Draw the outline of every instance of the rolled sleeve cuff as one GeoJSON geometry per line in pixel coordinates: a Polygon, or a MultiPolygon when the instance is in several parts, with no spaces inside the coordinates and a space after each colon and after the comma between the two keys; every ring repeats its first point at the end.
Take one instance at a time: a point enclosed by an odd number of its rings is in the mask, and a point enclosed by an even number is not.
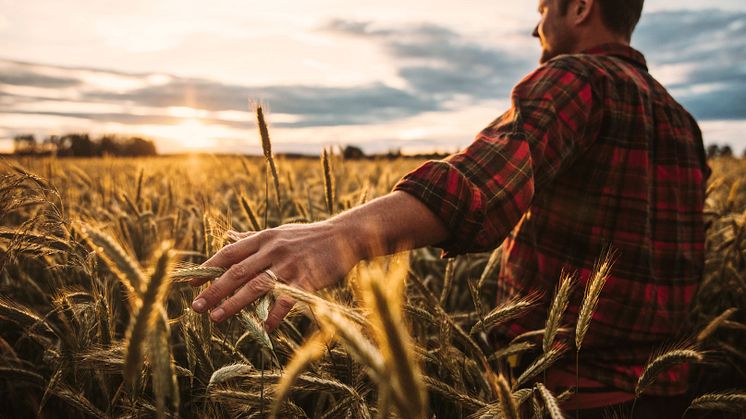
{"type": "Polygon", "coordinates": [[[429,161],[406,175],[393,187],[393,191],[403,191],[415,197],[425,204],[435,215],[439,217],[450,234],[448,240],[432,245],[443,250],[441,257],[447,258],[470,252],[480,248],[476,242],[485,214],[485,200],[483,194],[455,167],[447,161],[429,161]]]}

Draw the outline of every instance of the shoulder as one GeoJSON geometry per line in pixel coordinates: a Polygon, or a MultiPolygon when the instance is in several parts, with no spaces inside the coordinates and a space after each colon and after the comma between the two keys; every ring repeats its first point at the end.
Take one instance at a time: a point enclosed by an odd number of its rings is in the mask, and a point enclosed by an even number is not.
{"type": "Polygon", "coordinates": [[[545,97],[556,91],[566,92],[589,89],[591,84],[596,64],[593,62],[593,58],[585,54],[568,54],[558,56],[545,63],[523,78],[514,88],[513,95],[519,97],[534,97],[538,96],[545,97]]]}

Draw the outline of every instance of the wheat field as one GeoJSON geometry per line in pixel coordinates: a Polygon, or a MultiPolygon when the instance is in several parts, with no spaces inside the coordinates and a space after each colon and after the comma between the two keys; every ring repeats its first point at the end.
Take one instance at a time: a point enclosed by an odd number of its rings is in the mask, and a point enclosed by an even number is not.
{"type": "MultiPolygon", "coordinates": [[[[492,329],[515,319],[536,302],[532,296],[508,301],[495,301],[495,284],[500,252],[466,255],[444,261],[435,249],[427,248],[359,264],[338,286],[311,295],[278,282],[272,292],[219,326],[189,309],[196,292],[185,280],[196,277],[215,278],[223,271],[198,266],[236,236],[234,232],[257,231],[285,224],[319,221],[389,192],[398,178],[422,162],[408,159],[347,161],[326,149],[321,160],[266,157],[165,157],[141,159],[47,159],[5,160],[0,172],[0,418],[292,417],[311,418],[460,418],[575,417],[557,407],[568,394],[552,394],[542,383],[543,372],[560,358],[574,358],[582,348],[583,335],[592,325],[593,308],[609,265],[602,260],[588,285],[578,324],[567,324],[563,315],[574,277],[560,278],[545,327],[497,348],[486,338],[492,329]],[[285,292],[300,302],[277,330],[269,334],[261,327],[272,299],[285,292]],[[527,368],[515,369],[517,356],[536,354],[527,368]]],[[[746,214],[746,161],[724,158],[710,162],[714,170],[707,199],[708,244],[706,273],[692,315],[691,339],[652,357],[637,384],[638,397],[668,367],[683,362],[694,363],[692,404],[686,417],[732,417],[742,414],[746,402],[746,214]]]]}

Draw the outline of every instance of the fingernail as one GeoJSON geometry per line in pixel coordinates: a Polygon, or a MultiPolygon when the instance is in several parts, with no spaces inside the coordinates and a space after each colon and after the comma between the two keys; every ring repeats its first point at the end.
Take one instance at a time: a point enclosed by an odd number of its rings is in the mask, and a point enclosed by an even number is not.
{"type": "Polygon", "coordinates": [[[224,311],[222,308],[219,308],[211,312],[211,317],[213,321],[220,321],[222,318],[225,312],[224,311]]]}
{"type": "Polygon", "coordinates": [[[206,302],[204,298],[199,298],[195,300],[194,300],[192,304],[192,308],[196,311],[203,311],[206,305],[206,302]]]}

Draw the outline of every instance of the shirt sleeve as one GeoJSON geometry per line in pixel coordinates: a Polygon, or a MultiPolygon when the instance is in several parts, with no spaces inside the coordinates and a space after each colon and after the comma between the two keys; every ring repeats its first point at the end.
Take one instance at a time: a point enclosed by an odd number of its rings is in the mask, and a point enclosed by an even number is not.
{"type": "Polygon", "coordinates": [[[442,257],[451,257],[463,253],[485,251],[497,247],[517,224],[530,207],[535,196],[595,140],[601,125],[602,109],[599,93],[592,90],[590,79],[583,67],[572,58],[568,57],[552,60],[523,79],[513,90],[511,108],[479,133],[472,144],[463,151],[438,161],[428,161],[402,178],[392,189],[409,193],[420,200],[441,219],[450,233],[449,239],[434,246],[444,249],[442,257]]]}

